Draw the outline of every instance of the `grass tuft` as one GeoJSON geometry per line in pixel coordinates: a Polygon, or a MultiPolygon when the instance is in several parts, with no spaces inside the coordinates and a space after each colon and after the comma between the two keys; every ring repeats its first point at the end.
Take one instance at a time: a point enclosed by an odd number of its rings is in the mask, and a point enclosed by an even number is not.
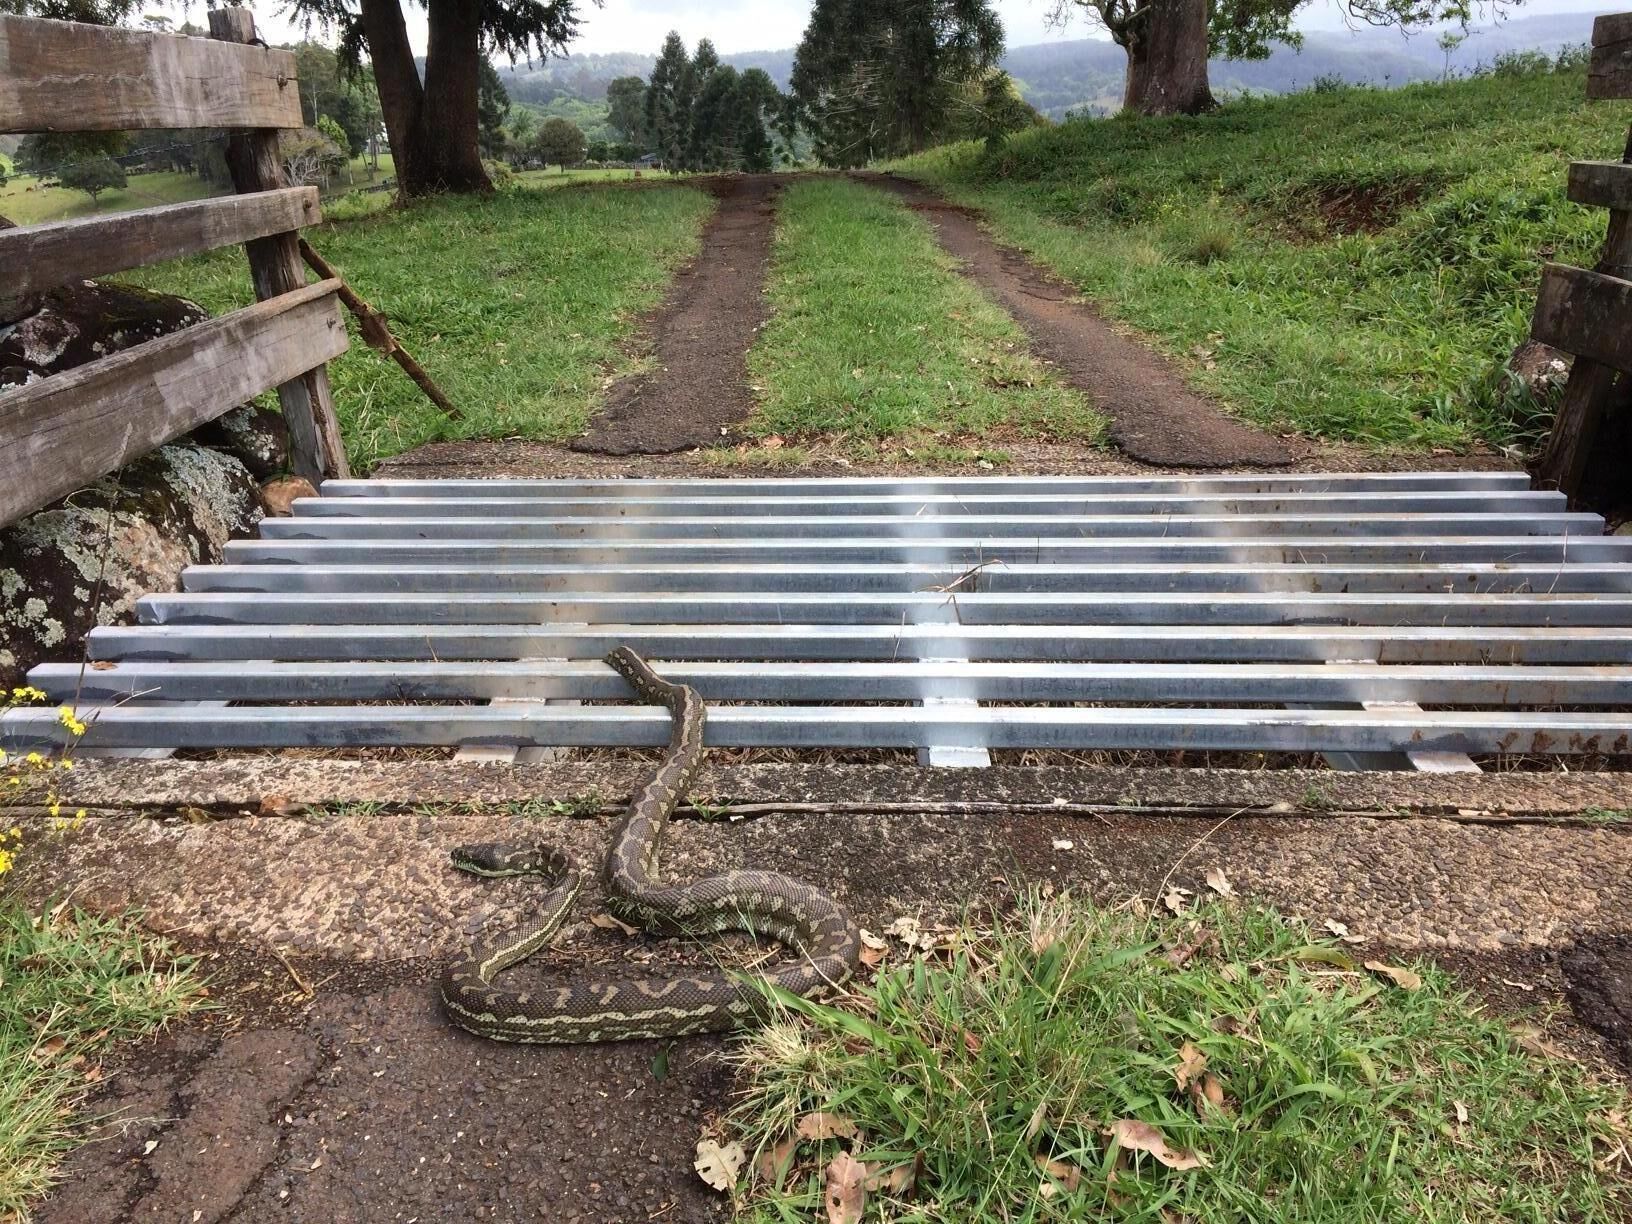
{"type": "Polygon", "coordinates": [[[957,273],[955,261],[941,250],[928,223],[885,192],[833,176],[798,179],[782,196],[769,294],[775,312],[748,358],[751,378],[760,394],[760,409],[747,428],[754,433],[795,439],[842,433],[861,448],[881,438],[911,438],[929,448],[945,442],[935,435],[973,436],[1004,424],[1026,434],[1095,442],[1106,424],[1081,395],[1060,383],[1029,351],[1025,336],[1008,316],[957,273]]]}
{"type": "MultiPolygon", "coordinates": [[[[658,304],[672,270],[693,256],[713,201],[693,188],[656,185],[644,188],[588,186],[573,190],[510,190],[489,198],[444,197],[308,231],[311,242],[367,300],[389,315],[393,330],[466,415],[462,425],[449,422],[392,363],[365,347],[353,326],[352,348],[329,367],[348,454],[358,470],[427,441],[465,437],[563,440],[581,432],[610,378],[638,369],[642,361],[625,348],[643,312],[658,304]]],[[[128,275],[149,288],[180,294],[219,314],[254,300],[243,252],[233,248],[128,275]]]]}
{"type": "Polygon", "coordinates": [[[101,1075],[96,1060],[113,1041],[149,1035],[170,1020],[204,1004],[204,990],[192,957],[173,957],[168,943],[141,930],[134,921],[103,918],[59,907],[37,916],[14,901],[0,904],[0,1218],[22,1217],[30,1202],[50,1188],[58,1159],[72,1144],[71,1111],[101,1075]]]}
{"type": "Polygon", "coordinates": [[[885,965],[843,1008],[788,999],[783,1020],[747,1038],[736,1054],[743,1096],[728,1122],[750,1153],[787,1156],[797,1121],[818,1110],[860,1130],[855,1140],[802,1141],[780,1189],[760,1179],[745,1191],[756,1220],[806,1220],[821,1196],[822,1169],[847,1147],[876,1183],[867,1219],[929,1221],[1113,1220],[1341,1224],[1363,1221],[1613,1221],[1631,1209],[1624,1096],[1564,1059],[1531,1053],[1431,966],[1418,966],[1422,985],[1409,990],[1350,961],[1349,951],[1265,910],[1217,904],[1179,918],[1032,894],[990,929],[951,932],[931,954],[885,965]]]}
{"type": "Polygon", "coordinates": [[[1590,267],[1604,238],[1604,214],[1565,199],[1568,162],[1619,156],[1626,135],[1623,117],[1586,102],[1584,73],[1568,66],[1392,90],[1348,89],[1233,101],[1200,117],[1085,119],[1015,135],[998,153],[973,144],[944,147],[897,164],[964,204],[983,208],[998,236],[1049,265],[1116,317],[1137,327],[1182,360],[1200,344],[1212,351],[1211,363],[1191,371],[1195,383],[1257,421],[1314,435],[1378,445],[1465,448],[1476,442],[1533,445],[1544,409],[1508,392],[1501,370],[1528,330],[1542,265],[1550,260],[1590,267]]]}

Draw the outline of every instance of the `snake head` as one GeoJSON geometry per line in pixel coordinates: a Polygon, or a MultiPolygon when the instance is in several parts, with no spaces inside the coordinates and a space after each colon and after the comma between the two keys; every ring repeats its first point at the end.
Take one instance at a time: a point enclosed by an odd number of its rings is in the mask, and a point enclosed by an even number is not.
{"type": "Polygon", "coordinates": [[[454,867],[469,873],[486,877],[507,877],[525,875],[536,875],[555,878],[577,873],[576,863],[569,854],[552,847],[526,846],[501,843],[480,843],[461,846],[451,851],[450,857],[454,867]]]}
{"type": "Polygon", "coordinates": [[[499,843],[480,843],[460,846],[452,850],[450,856],[455,867],[478,874],[507,874],[518,869],[535,853],[529,848],[499,843]]]}

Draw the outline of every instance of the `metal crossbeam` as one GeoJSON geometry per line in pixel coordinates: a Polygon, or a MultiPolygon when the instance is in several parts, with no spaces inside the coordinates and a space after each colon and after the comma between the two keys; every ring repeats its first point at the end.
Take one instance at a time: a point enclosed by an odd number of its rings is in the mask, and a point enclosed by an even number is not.
{"type": "MultiPolygon", "coordinates": [[[[1440,714],[1426,727],[1420,712],[1393,710],[1150,709],[933,706],[871,707],[754,706],[712,708],[704,742],[728,747],[907,748],[930,747],[1112,749],[1194,748],[1221,751],[1326,751],[1401,752],[1413,749],[1470,752],[1573,753],[1632,752],[1632,729],[1625,715],[1460,711],[1440,714]]],[[[244,707],[205,711],[159,706],[102,707],[94,716],[94,736],[103,747],[142,747],[157,732],[206,748],[481,745],[657,746],[668,742],[671,726],[667,711],[650,707],[558,708],[509,704],[466,706],[292,708],[271,719],[264,708],[244,707]]],[[[66,735],[53,711],[23,710],[7,716],[6,735],[13,743],[62,742],[66,735]]]]}
{"type": "MultiPolygon", "coordinates": [[[[1429,702],[1442,705],[1632,706],[1632,665],[1592,667],[1358,664],[923,662],[674,662],[665,665],[667,677],[694,687],[709,701],[914,701],[932,698],[997,702],[1162,702],[1180,694],[1189,702],[1291,703],[1429,702]]],[[[99,703],[128,698],[179,700],[238,700],[243,702],[556,699],[629,702],[634,696],[619,675],[599,661],[442,661],[430,662],[166,662],[127,661],[85,671],[79,664],[46,664],[35,669],[30,679],[56,702],[81,697],[99,703]]]]}
{"type": "MultiPolygon", "coordinates": [[[[188,569],[183,592],[140,600],[138,625],[93,630],[89,665],[45,664],[30,675],[57,702],[78,701],[92,725],[84,744],[101,749],[433,745],[507,759],[552,748],[656,744],[667,734],[664,712],[632,703],[625,683],[598,660],[614,645],[630,644],[710,701],[710,742],[724,745],[917,749],[929,764],[980,764],[992,748],[1034,748],[1316,752],[1365,767],[1468,763],[1464,753],[1627,753],[1632,727],[1632,540],[1607,537],[1597,516],[1567,513],[1557,494],[1531,491],[1522,473],[1280,474],[1202,477],[1047,477],[601,481],[338,481],[227,551],[226,564],[188,569]]],[[[19,711],[0,718],[0,742],[47,743],[61,731],[49,711],[19,711]]]]}

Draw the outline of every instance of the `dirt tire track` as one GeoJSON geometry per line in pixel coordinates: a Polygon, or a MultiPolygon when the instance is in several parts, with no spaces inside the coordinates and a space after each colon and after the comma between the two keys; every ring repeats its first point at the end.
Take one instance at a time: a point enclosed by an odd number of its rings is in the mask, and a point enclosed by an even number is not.
{"type": "Polygon", "coordinates": [[[949,203],[924,185],[888,174],[857,173],[855,180],[893,192],[932,222],[943,248],[960,261],[964,275],[982,287],[1029,335],[1033,352],[1053,365],[1067,384],[1081,391],[1112,420],[1110,440],[1129,457],[1154,466],[1181,468],[1283,467],[1298,458],[1281,440],[1235,419],[1190,389],[1176,370],[1157,353],[1118,334],[1079,297],[1076,289],[1051,275],[1020,252],[992,241],[969,211],[949,203]]]}
{"type": "Polygon", "coordinates": [[[775,229],[776,200],[783,183],[770,174],[713,178],[700,184],[717,195],[718,209],[703,231],[700,257],[676,277],[661,307],[646,320],[644,330],[652,339],[658,369],[625,379],[614,386],[603,409],[592,419],[586,435],[570,444],[573,450],[614,455],[667,454],[719,443],[724,429],[747,418],[757,405],[748,387],[745,357],[768,313],[764,285],[775,229]]]}

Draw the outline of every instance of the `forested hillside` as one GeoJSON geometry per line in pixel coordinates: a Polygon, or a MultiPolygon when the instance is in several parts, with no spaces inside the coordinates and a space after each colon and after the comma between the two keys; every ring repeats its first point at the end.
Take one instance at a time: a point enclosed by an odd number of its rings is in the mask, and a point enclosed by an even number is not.
{"type": "MultiPolygon", "coordinates": [[[[1593,10],[1576,13],[1515,18],[1499,25],[1475,26],[1449,55],[1439,47],[1436,29],[1408,35],[1394,29],[1363,29],[1350,33],[1310,33],[1301,51],[1281,46],[1264,61],[1215,61],[1209,66],[1214,92],[1222,97],[1243,92],[1286,93],[1309,88],[1321,79],[1387,87],[1438,79],[1447,73],[1465,75],[1507,53],[1535,49],[1553,56],[1565,46],[1589,41],[1593,10]]],[[[1057,120],[1073,109],[1103,114],[1116,107],[1122,92],[1123,51],[1105,39],[1082,38],[1063,42],[1011,48],[1001,65],[1015,80],[1025,100],[1049,117],[1057,120]]],[[[558,113],[584,124],[589,113],[568,103],[593,102],[596,114],[604,109],[608,82],[623,75],[649,76],[655,60],[653,54],[579,54],[538,64],[499,68],[511,97],[547,113],[558,113]]],[[[721,55],[721,61],[742,71],[760,67],[783,89],[788,87],[794,52],[788,49],[721,55]]]]}

